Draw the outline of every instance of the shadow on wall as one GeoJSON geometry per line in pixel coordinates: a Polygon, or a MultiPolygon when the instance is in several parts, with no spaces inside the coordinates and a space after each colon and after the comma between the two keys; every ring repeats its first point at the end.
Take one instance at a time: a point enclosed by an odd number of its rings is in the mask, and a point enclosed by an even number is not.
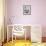
{"type": "Polygon", "coordinates": [[[46,26],[43,26],[42,29],[42,42],[46,42],[46,26]]]}

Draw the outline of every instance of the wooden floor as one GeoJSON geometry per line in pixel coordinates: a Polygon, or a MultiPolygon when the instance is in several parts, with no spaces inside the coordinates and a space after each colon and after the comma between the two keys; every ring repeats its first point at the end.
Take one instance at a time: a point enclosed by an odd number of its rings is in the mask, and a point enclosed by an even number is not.
{"type": "Polygon", "coordinates": [[[10,41],[9,42],[4,44],[3,46],[46,46],[46,43],[31,43],[30,41],[18,40],[14,41],[16,40],[12,41],[14,42],[10,41]]]}
{"type": "Polygon", "coordinates": [[[16,40],[12,41],[14,42],[10,41],[9,42],[4,44],[3,46],[46,46],[46,37],[42,37],[42,42],[44,43],[31,43],[31,41],[27,40],[28,41],[22,40],[17,40],[15,41],[16,40]]]}
{"type": "Polygon", "coordinates": [[[16,40],[16,41],[11,42],[13,41],[11,41],[7,43],[6,43],[2,46],[31,46],[31,42],[29,41],[20,40],[16,40]]]}

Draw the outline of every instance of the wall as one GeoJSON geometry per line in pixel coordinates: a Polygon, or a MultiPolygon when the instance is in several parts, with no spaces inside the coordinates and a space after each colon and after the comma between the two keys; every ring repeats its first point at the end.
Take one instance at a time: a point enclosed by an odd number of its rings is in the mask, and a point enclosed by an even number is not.
{"type": "Polygon", "coordinates": [[[3,31],[2,33],[3,29],[2,31],[3,27],[2,28],[3,24],[3,0],[0,0],[0,41],[4,40],[3,39],[3,31]]]}
{"type": "Polygon", "coordinates": [[[14,23],[15,24],[40,24],[42,26],[43,36],[44,37],[46,37],[46,0],[7,0],[7,9],[8,7],[7,12],[7,17],[8,15],[7,19],[9,25],[10,24],[11,24],[12,21],[12,24],[14,23]],[[23,14],[23,5],[31,5],[31,15],[26,15],[28,16],[24,15],[23,14]],[[12,18],[11,20],[11,23],[9,19],[9,18],[8,18],[9,17],[12,18]],[[14,18],[14,20],[12,19],[14,18]]]}

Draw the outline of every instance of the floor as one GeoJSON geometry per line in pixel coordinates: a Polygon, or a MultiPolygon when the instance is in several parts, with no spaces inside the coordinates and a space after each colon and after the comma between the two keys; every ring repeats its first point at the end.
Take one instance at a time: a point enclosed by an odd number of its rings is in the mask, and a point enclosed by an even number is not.
{"type": "Polygon", "coordinates": [[[14,41],[16,40],[12,41],[14,42],[11,41],[7,43],[6,43],[2,46],[46,46],[46,43],[31,43],[30,41],[18,40],[14,41]]]}
{"type": "Polygon", "coordinates": [[[30,46],[31,44],[31,42],[29,41],[20,40],[16,40],[16,41],[11,42],[13,41],[11,41],[3,45],[6,46],[28,46],[29,45],[30,46]]]}

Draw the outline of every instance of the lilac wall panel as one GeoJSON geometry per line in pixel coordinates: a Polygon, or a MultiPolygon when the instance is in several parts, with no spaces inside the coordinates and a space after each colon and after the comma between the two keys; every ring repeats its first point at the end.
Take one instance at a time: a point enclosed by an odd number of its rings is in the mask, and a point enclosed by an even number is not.
{"type": "Polygon", "coordinates": [[[46,0],[7,0],[7,19],[8,17],[7,21],[8,19],[8,24],[12,24],[10,23],[15,24],[38,24],[42,25],[43,29],[42,27],[43,32],[43,36],[46,36],[46,32],[45,34],[46,30],[46,0]],[[23,5],[31,5],[31,15],[23,15],[23,5]],[[10,16],[10,21],[9,19],[10,16]]]}

